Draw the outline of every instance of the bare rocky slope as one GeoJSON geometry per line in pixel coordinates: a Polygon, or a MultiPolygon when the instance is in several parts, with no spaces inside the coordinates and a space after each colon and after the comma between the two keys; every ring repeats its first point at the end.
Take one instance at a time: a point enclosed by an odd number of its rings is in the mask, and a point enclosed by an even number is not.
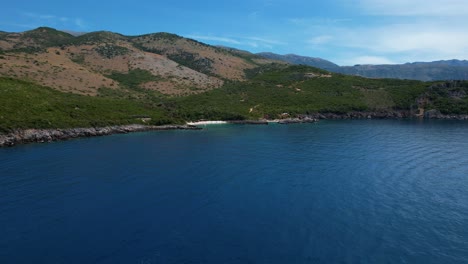
{"type": "Polygon", "coordinates": [[[99,94],[99,88],[118,90],[131,88],[152,90],[167,95],[186,95],[204,92],[221,87],[225,81],[234,80],[240,81],[245,80],[245,70],[257,67],[270,61],[252,54],[240,54],[168,33],[158,33],[131,37],[105,31],[89,33],[77,36],[50,28],[42,27],[37,29],[20,33],[12,33],[0,32],[0,76],[11,77],[27,80],[65,92],[95,96],[99,94]],[[124,80],[130,78],[139,80],[130,84],[124,80]],[[136,77],[132,75],[136,69],[140,73],[136,77]]]}

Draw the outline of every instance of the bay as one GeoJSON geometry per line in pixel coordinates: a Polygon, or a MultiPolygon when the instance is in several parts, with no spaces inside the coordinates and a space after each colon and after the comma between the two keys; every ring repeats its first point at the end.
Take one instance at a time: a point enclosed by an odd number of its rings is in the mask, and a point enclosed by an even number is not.
{"type": "Polygon", "coordinates": [[[200,131],[169,131],[140,133],[74,140],[47,144],[34,144],[0,149],[0,263],[468,263],[468,123],[451,121],[373,120],[344,120],[340,121],[322,121],[316,124],[253,126],[231,125],[211,125],[200,131]]]}

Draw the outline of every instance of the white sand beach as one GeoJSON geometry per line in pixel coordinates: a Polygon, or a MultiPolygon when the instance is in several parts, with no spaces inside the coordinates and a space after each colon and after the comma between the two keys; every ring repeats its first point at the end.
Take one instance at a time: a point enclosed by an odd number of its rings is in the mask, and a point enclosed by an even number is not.
{"type": "Polygon", "coordinates": [[[202,125],[219,124],[227,124],[227,122],[225,121],[198,121],[194,122],[187,122],[187,125],[202,125]]]}

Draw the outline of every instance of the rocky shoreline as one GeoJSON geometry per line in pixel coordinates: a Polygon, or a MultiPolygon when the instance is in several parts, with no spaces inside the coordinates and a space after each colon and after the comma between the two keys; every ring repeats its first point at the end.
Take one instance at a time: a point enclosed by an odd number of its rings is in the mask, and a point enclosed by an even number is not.
{"type": "Polygon", "coordinates": [[[268,121],[262,120],[233,120],[231,121],[227,121],[227,124],[247,125],[268,125],[268,121]]]}
{"type": "Polygon", "coordinates": [[[408,111],[393,111],[371,112],[359,112],[350,112],[342,114],[332,113],[316,113],[309,115],[304,116],[315,119],[390,119],[407,118],[411,118],[415,116],[408,111]]]}
{"type": "Polygon", "coordinates": [[[158,126],[136,125],[123,125],[119,126],[114,126],[91,128],[54,129],[33,129],[17,130],[7,134],[0,134],[0,147],[13,146],[20,144],[33,143],[39,143],[57,141],[87,137],[102,136],[114,134],[121,134],[135,132],[170,130],[202,130],[199,127],[187,125],[170,125],[158,126]]]}
{"type": "MultiPolygon", "coordinates": [[[[192,124],[182,125],[173,125],[153,126],[136,124],[134,125],[126,125],[90,128],[52,129],[32,129],[16,130],[6,134],[0,134],[0,147],[14,146],[19,144],[34,143],[40,143],[65,140],[77,138],[100,136],[115,134],[121,134],[135,132],[170,130],[201,130],[202,128],[192,124]]],[[[288,118],[271,121],[264,120],[218,121],[224,124],[266,125],[272,122],[283,124],[314,123],[320,120],[361,119],[404,119],[411,118],[449,120],[468,120],[468,115],[445,115],[437,110],[430,110],[421,115],[417,115],[409,111],[394,111],[372,112],[351,112],[343,114],[329,113],[317,113],[306,115],[299,115],[295,118],[288,118]]]]}
{"type": "Polygon", "coordinates": [[[419,115],[409,111],[393,111],[371,112],[351,112],[343,114],[329,113],[318,113],[307,115],[299,115],[299,119],[306,119],[306,118],[319,120],[322,119],[386,119],[403,119],[412,118],[429,119],[452,120],[468,120],[468,115],[443,115],[440,111],[436,110],[429,110],[420,115],[419,115]]]}

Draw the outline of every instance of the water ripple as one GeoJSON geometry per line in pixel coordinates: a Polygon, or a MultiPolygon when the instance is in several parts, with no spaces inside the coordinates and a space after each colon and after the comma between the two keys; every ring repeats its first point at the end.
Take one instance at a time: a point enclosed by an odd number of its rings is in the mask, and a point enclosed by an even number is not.
{"type": "Polygon", "coordinates": [[[61,263],[192,263],[468,263],[468,160],[467,123],[434,121],[427,122],[362,120],[358,121],[325,121],[312,125],[228,126],[210,126],[204,132],[176,131],[140,133],[0,149],[0,249],[0,263],[56,262],[61,263]]]}

